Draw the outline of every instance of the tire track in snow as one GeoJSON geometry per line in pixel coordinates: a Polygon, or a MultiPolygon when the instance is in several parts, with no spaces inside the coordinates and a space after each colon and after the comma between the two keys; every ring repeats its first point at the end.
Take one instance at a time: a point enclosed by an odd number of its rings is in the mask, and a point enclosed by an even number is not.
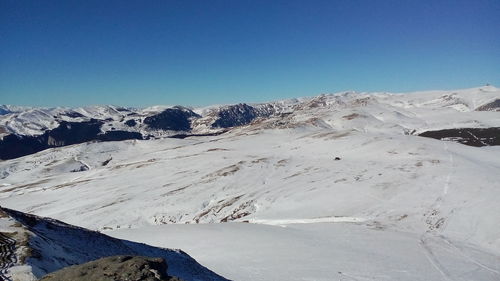
{"type": "Polygon", "coordinates": [[[464,261],[468,261],[474,265],[480,270],[485,270],[496,275],[500,275],[500,271],[482,263],[478,261],[469,255],[465,253],[465,251],[459,247],[453,242],[444,236],[440,235],[434,235],[427,237],[431,232],[427,232],[422,235],[420,239],[419,244],[422,248],[427,259],[436,270],[440,273],[444,280],[448,281],[455,280],[455,278],[451,276],[450,272],[446,268],[440,261],[435,254],[428,240],[435,238],[442,242],[450,248],[445,249],[450,252],[456,253],[465,259],[464,261]]]}
{"type": "Polygon", "coordinates": [[[424,254],[433,267],[440,273],[444,280],[449,281],[453,281],[453,280],[450,275],[450,274],[445,267],[441,264],[439,260],[435,255],[430,246],[428,245],[427,240],[428,238],[424,237],[429,233],[425,232],[421,237],[419,243],[419,244],[424,251],[424,254]]]}
{"type": "Polygon", "coordinates": [[[488,266],[478,261],[467,254],[460,248],[447,238],[443,236],[436,236],[438,237],[448,245],[457,251],[459,255],[460,255],[468,260],[477,266],[484,269],[497,275],[500,275],[500,271],[499,271],[488,266]]]}

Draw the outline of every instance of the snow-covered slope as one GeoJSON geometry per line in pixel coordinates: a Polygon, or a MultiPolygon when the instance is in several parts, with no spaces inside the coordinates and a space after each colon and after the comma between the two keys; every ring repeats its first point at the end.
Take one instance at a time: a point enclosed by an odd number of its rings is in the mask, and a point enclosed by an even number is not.
{"type": "Polygon", "coordinates": [[[451,280],[455,281],[488,280],[492,281],[499,280],[500,265],[498,255],[483,251],[466,243],[452,240],[443,236],[422,236],[412,233],[391,230],[380,227],[341,223],[298,223],[275,226],[257,224],[227,223],[225,224],[211,224],[185,225],[181,224],[152,226],[136,229],[122,229],[110,233],[116,237],[142,241],[159,246],[168,247],[173,245],[182,247],[198,259],[225,276],[230,276],[234,280],[287,280],[300,281],[304,280],[325,281],[337,280],[408,281],[451,280]]]}
{"type": "Polygon", "coordinates": [[[122,237],[169,247],[181,247],[188,243],[169,231],[185,233],[185,237],[200,238],[194,232],[206,233],[206,238],[227,230],[228,239],[244,230],[256,239],[241,246],[236,254],[246,257],[239,259],[224,252],[224,257],[208,256],[202,252],[215,245],[231,251],[234,245],[200,240],[188,248],[199,261],[230,278],[238,280],[358,280],[498,280],[500,259],[499,199],[500,195],[500,146],[473,147],[453,142],[420,137],[415,134],[431,130],[458,128],[483,128],[500,127],[500,112],[474,110],[499,98],[500,90],[492,86],[465,90],[424,92],[404,94],[372,93],[344,93],[255,105],[258,113],[244,106],[194,111],[201,116],[192,121],[194,133],[198,125],[211,129],[218,115],[211,110],[258,116],[246,125],[235,127],[222,135],[79,144],[51,149],[16,159],[0,162],[0,204],[122,237]],[[320,251],[303,262],[303,268],[294,269],[293,279],[287,272],[287,264],[299,266],[300,262],[282,263],[280,258],[297,251],[311,251],[336,246],[343,255],[320,251]],[[210,226],[179,226],[202,223],[215,223],[210,226]],[[273,260],[277,266],[259,270],[273,260]],[[392,247],[395,254],[384,253],[384,249],[392,247]],[[259,249],[268,256],[261,260],[259,249]],[[345,275],[332,276],[337,270],[345,275]],[[411,259],[400,260],[407,253],[411,259]],[[413,263],[411,268],[405,267],[405,263],[413,263]],[[339,261],[332,267],[332,259],[339,261]],[[356,268],[356,260],[363,261],[356,268]],[[269,235],[278,237],[269,241],[269,235]]]}
{"type": "MultiPolygon", "coordinates": [[[[0,211],[0,226],[1,236],[16,242],[11,249],[7,249],[2,245],[0,252],[1,257],[9,256],[11,261],[10,266],[0,272],[0,280],[30,281],[70,265],[77,265],[104,257],[118,255],[134,255],[165,258],[169,266],[169,274],[179,277],[183,280],[202,281],[228,281],[199,264],[187,254],[179,250],[175,250],[151,247],[147,245],[113,238],[100,233],[73,226],[48,218],[43,218],[3,208],[0,211]]],[[[0,264],[4,265],[2,257],[0,264]]]]}

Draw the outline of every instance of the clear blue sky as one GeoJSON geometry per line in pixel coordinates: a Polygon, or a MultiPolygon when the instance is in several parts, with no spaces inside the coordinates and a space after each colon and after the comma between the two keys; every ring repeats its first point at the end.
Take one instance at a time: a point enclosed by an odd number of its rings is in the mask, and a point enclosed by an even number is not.
{"type": "Polygon", "coordinates": [[[130,106],[143,106],[159,104],[205,105],[223,103],[264,101],[347,90],[366,91],[405,91],[475,87],[489,83],[500,87],[500,0],[470,0],[379,0],[280,1],[274,0],[178,1],[43,0],[0,0],[0,104],[52,106],[74,106],[94,104],[112,104],[130,106]]]}

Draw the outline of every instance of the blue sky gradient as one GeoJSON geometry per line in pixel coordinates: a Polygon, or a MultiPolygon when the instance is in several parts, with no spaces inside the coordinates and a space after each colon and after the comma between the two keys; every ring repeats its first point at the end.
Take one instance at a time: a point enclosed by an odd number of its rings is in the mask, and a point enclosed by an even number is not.
{"type": "Polygon", "coordinates": [[[51,106],[77,106],[95,104],[111,104],[129,106],[145,106],[157,104],[178,104],[196,106],[212,104],[265,101],[346,90],[399,92],[434,89],[453,89],[479,86],[487,83],[500,86],[500,1],[496,0],[392,0],[279,1],[275,0],[177,1],[72,1],[36,1],[0,0],[0,104],[51,106]]]}

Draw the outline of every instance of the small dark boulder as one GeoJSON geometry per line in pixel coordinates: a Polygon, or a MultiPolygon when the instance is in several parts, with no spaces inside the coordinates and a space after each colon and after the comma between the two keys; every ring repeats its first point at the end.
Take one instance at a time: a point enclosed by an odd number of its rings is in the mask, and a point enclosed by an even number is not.
{"type": "Polygon", "coordinates": [[[105,166],[109,164],[109,163],[112,159],[112,157],[109,158],[103,162],[102,161],[102,166],[105,166]]]}
{"type": "Polygon", "coordinates": [[[333,159],[337,161],[340,160],[342,159],[339,157],[336,157],[333,159]]]}

